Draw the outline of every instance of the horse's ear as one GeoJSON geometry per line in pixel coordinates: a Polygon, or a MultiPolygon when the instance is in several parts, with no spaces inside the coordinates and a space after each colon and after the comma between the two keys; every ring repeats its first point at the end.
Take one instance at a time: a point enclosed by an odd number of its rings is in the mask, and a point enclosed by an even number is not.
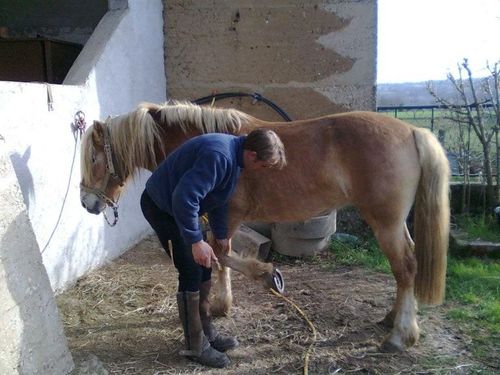
{"type": "Polygon", "coordinates": [[[92,137],[94,145],[103,145],[104,143],[103,137],[104,127],[104,123],[98,121],[94,121],[93,126],[92,133],[92,137]]]}
{"type": "Polygon", "coordinates": [[[148,111],[149,114],[154,120],[157,124],[161,124],[161,111],[155,108],[149,108],[148,111]]]}

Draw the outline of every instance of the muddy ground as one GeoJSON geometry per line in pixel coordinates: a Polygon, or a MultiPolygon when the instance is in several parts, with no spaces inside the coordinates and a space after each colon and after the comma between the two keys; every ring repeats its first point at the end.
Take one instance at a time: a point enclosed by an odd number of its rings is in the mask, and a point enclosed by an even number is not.
{"type": "MultiPolygon", "coordinates": [[[[176,374],[303,374],[304,356],[313,339],[312,331],[302,316],[286,301],[270,293],[239,274],[233,273],[234,302],[230,318],[219,318],[214,322],[220,330],[237,335],[241,347],[229,353],[232,362],[229,368],[221,370],[204,368],[186,360],[178,354],[182,344],[182,332],[179,325],[175,301],[176,285],[176,274],[173,264],[160,248],[155,238],[151,237],[142,242],[115,261],[81,279],[73,288],[58,296],[58,302],[70,348],[77,365],[76,374],[176,374]]],[[[448,305],[419,312],[419,320],[422,331],[420,343],[406,352],[394,354],[381,352],[378,346],[387,331],[376,322],[382,320],[393,301],[395,288],[392,276],[377,273],[361,268],[333,267],[332,255],[325,255],[313,261],[287,259],[278,264],[286,279],[286,295],[302,309],[318,332],[312,347],[308,369],[310,374],[466,374],[479,372],[482,366],[474,362],[469,353],[470,342],[460,329],[444,318],[448,305]]]]}

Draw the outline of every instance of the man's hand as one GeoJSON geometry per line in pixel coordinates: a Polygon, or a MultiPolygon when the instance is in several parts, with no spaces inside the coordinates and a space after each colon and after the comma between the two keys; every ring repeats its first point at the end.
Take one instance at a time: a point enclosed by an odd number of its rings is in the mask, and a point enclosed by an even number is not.
{"type": "Polygon", "coordinates": [[[196,263],[207,268],[211,268],[212,261],[217,263],[218,260],[213,251],[212,247],[205,241],[202,240],[193,244],[192,245],[192,252],[194,260],[196,263]]]}

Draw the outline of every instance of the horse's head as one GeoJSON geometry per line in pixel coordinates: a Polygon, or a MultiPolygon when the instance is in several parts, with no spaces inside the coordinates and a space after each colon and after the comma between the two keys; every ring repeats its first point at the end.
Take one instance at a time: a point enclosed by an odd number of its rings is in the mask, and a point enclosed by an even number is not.
{"type": "Polygon", "coordinates": [[[87,131],[84,135],[81,146],[81,174],[82,178],[80,186],[80,197],[82,205],[87,211],[94,214],[98,214],[104,211],[107,205],[113,208],[116,216],[117,201],[123,186],[124,182],[117,168],[115,156],[110,141],[110,130],[108,124],[94,120],[94,123],[87,131]]]}

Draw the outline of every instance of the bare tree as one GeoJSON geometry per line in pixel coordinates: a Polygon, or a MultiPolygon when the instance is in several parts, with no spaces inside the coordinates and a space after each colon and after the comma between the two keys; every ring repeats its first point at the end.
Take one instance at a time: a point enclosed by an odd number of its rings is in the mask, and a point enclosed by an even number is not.
{"type": "MultiPolygon", "coordinates": [[[[472,73],[467,59],[458,65],[458,78],[449,73],[447,77],[459,97],[456,103],[437,94],[431,85],[428,85],[428,90],[438,103],[450,111],[451,115],[450,119],[458,125],[463,144],[464,156],[464,184],[469,184],[469,167],[471,155],[469,136],[466,144],[464,136],[465,128],[469,133],[471,128],[481,144],[482,152],[483,175],[486,182],[486,198],[485,207],[491,207],[498,198],[498,184],[495,192],[493,182],[492,165],[490,155],[494,137],[498,138],[498,129],[500,124],[499,75],[500,61],[496,63],[489,69],[491,76],[481,81],[478,89],[478,81],[473,79],[472,73]],[[485,107],[492,102],[494,110],[492,115],[496,118],[493,122],[489,119],[491,112],[485,107]]],[[[497,152],[497,178],[498,183],[498,151],[497,152]]],[[[496,144],[498,149],[498,140],[496,144]]]]}
{"type": "Polygon", "coordinates": [[[495,125],[494,127],[496,150],[496,179],[495,198],[498,204],[500,201],[500,145],[499,141],[500,123],[500,61],[496,61],[491,67],[488,63],[487,67],[491,75],[491,79],[485,81],[485,89],[491,101],[494,114],[495,125]]]}

